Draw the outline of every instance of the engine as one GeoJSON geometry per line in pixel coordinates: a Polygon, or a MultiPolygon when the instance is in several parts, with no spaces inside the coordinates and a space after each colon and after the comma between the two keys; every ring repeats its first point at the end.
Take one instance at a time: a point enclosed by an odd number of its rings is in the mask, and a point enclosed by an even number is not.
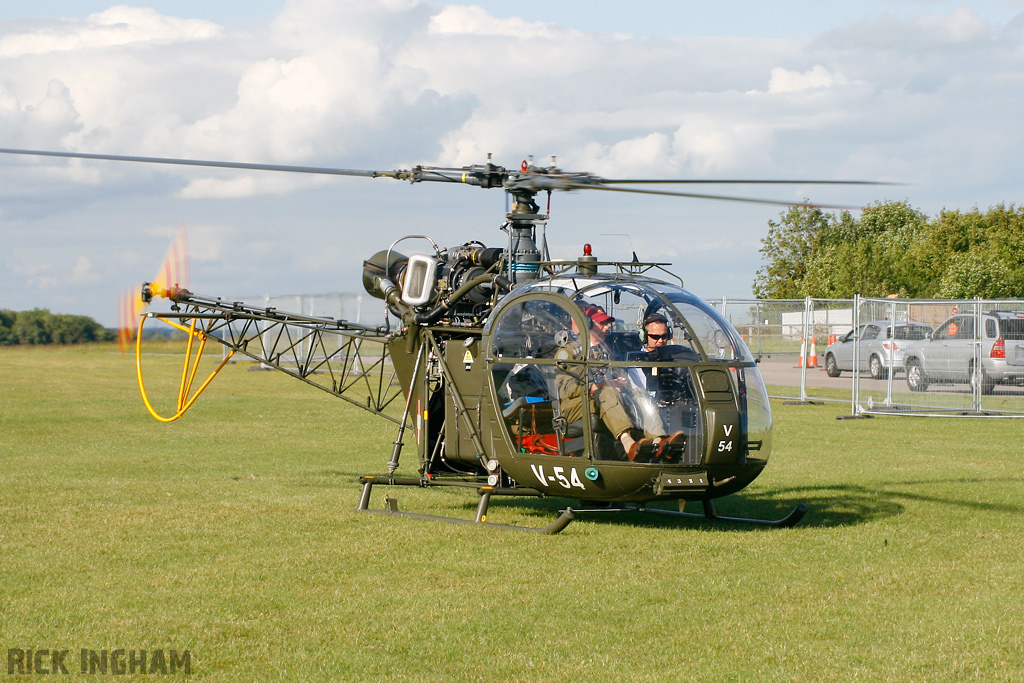
{"type": "Polygon", "coordinates": [[[499,296],[511,289],[512,284],[505,273],[505,249],[489,248],[475,241],[459,246],[438,251],[434,256],[420,255],[407,256],[393,250],[380,251],[363,263],[363,286],[368,293],[387,302],[391,311],[405,321],[426,325],[442,322],[459,326],[480,326],[499,296]]]}

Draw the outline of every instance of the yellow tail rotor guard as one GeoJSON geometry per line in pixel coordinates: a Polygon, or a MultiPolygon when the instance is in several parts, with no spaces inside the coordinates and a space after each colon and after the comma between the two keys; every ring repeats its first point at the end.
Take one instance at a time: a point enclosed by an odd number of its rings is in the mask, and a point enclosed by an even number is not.
{"type": "Polygon", "coordinates": [[[177,400],[176,413],[169,417],[161,416],[156,412],[148,398],[143,379],[141,344],[143,327],[146,319],[154,314],[149,314],[141,316],[136,337],[136,363],[138,384],[145,405],[150,414],[158,421],[168,423],[180,418],[189,408],[231,358],[234,354],[233,350],[223,359],[191,397],[189,396],[208,336],[203,331],[196,329],[196,318],[192,319],[191,325],[187,327],[165,319],[164,322],[188,334],[188,340],[177,400]],[[196,338],[200,339],[194,360],[192,356],[194,342],[196,338]]]}

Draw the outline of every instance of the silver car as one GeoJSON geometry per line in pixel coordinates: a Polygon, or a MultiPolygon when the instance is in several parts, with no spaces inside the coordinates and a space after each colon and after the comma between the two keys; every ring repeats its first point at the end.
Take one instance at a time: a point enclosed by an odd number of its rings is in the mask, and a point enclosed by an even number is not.
{"type": "Polygon", "coordinates": [[[914,343],[925,339],[928,333],[932,333],[932,328],[926,324],[913,322],[895,322],[883,320],[864,323],[828,346],[825,351],[824,367],[829,377],[838,377],[844,371],[852,371],[854,367],[854,342],[859,340],[858,363],[860,372],[867,370],[873,379],[886,379],[890,368],[901,372],[904,368],[904,357],[905,349],[914,343]]]}
{"type": "Polygon", "coordinates": [[[973,388],[979,382],[982,394],[991,394],[996,384],[1009,384],[1024,385],[1024,312],[987,311],[981,315],[981,329],[975,334],[975,316],[971,314],[954,315],[939,325],[929,337],[906,354],[907,382],[911,391],[925,391],[931,382],[970,383],[973,388]],[[975,372],[976,346],[981,347],[976,351],[980,361],[980,372],[975,372]]]}

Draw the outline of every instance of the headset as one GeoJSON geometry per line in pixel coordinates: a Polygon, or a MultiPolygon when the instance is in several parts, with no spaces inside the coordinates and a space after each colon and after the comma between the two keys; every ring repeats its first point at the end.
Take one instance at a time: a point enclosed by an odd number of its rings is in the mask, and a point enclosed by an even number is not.
{"type": "Polygon", "coordinates": [[[642,326],[642,342],[645,347],[648,342],[648,335],[647,328],[650,323],[662,323],[666,325],[667,331],[667,337],[666,341],[670,341],[674,338],[672,326],[667,317],[660,313],[656,312],[648,315],[643,319],[642,326]]]}

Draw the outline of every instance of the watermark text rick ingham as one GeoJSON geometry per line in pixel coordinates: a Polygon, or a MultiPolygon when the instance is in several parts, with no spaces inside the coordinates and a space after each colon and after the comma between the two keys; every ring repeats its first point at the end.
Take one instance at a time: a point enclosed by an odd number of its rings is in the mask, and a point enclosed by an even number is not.
{"type": "Polygon", "coordinates": [[[45,675],[50,674],[64,675],[77,674],[100,675],[127,675],[150,674],[161,675],[180,674],[189,675],[192,671],[192,659],[190,649],[102,649],[80,648],[76,649],[46,648],[7,648],[7,671],[8,675],[31,674],[45,675]]]}

